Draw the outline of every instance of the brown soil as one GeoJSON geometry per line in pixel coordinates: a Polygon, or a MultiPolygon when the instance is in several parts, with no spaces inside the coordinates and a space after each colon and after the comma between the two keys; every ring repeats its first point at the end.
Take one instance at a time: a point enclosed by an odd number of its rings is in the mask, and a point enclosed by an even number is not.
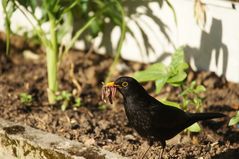
{"type": "MultiPolygon", "coordinates": [[[[4,43],[0,42],[0,116],[11,121],[20,122],[28,125],[48,132],[55,133],[70,139],[79,141],[89,145],[95,145],[131,158],[138,158],[144,147],[144,139],[140,138],[134,130],[128,127],[126,118],[122,104],[122,98],[118,95],[113,105],[109,105],[105,106],[100,99],[101,88],[102,84],[112,60],[110,57],[98,55],[90,52],[86,53],[78,51],[73,51],[64,58],[59,69],[59,76],[60,90],[67,90],[74,93],[80,90],[80,96],[82,100],[82,106],[78,108],[69,107],[65,112],[60,109],[60,102],[52,106],[48,105],[46,93],[47,83],[47,76],[45,62],[45,57],[43,53],[38,53],[39,59],[35,60],[30,59],[23,56],[22,51],[27,48],[16,49],[12,49],[11,59],[4,56],[4,43]],[[28,93],[33,96],[33,103],[25,105],[20,102],[19,94],[24,92],[28,93]],[[71,66],[72,62],[74,65],[74,74],[75,80],[81,85],[78,89],[74,83],[70,74],[71,66]]],[[[169,142],[164,153],[164,158],[213,158],[234,159],[239,158],[239,130],[236,126],[228,127],[227,125],[230,117],[234,116],[239,107],[239,85],[228,82],[222,77],[217,77],[215,74],[206,72],[196,72],[189,71],[187,83],[195,79],[198,83],[206,86],[207,90],[204,94],[204,98],[203,105],[204,111],[214,111],[226,114],[228,118],[202,122],[203,132],[191,134],[183,133],[175,139],[169,142]]],[[[133,73],[135,71],[144,68],[146,65],[125,61],[121,61],[116,70],[113,79],[119,76],[133,73]]],[[[178,90],[167,85],[157,97],[167,97],[172,100],[178,100],[178,90]]],[[[161,150],[159,145],[154,145],[148,154],[146,158],[158,158],[161,150]]],[[[155,96],[152,82],[144,85],[150,93],[155,96]]],[[[41,52],[39,49],[34,52],[41,52]]]]}

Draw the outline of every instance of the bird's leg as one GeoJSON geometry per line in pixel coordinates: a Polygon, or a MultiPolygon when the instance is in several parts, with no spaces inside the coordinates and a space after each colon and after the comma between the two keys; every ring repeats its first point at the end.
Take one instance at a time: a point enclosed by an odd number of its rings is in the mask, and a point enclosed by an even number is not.
{"type": "Polygon", "coordinates": [[[147,144],[147,148],[145,152],[144,150],[144,152],[140,157],[140,159],[143,159],[146,155],[149,150],[153,144],[152,140],[151,142],[150,140],[147,144]]]}
{"type": "Polygon", "coordinates": [[[162,159],[163,153],[164,152],[164,148],[162,148],[160,155],[160,159],[162,159]]]}
{"type": "Polygon", "coordinates": [[[151,145],[148,145],[147,149],[146,150],[142,155],[140,158],[143,159],[151,147],[151,145]]]}
{"type": "Polygon", "coordinates": [[[164,141],[160,141],[162,148],[160,155],[160,159],[162,159],[164,150],[166,146],[166,142],[164,141]]]}

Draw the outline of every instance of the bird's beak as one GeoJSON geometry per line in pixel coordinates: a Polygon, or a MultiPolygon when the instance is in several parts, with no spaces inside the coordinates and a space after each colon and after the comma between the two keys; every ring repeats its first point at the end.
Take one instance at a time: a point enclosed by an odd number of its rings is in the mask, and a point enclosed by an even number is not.
{"type": "Polygon", "coordinates": [[[118,87],[120,86],[114,83],[116,82],[108,82],[108,84],[107,82],[105,86],[110,87],[118,87]]]}
{"type": "Polygon", "coordinates": [[[105,86],[112,87],[116,86],[114,82],[109,82],[105,84],[107,85],[105,86]]]}

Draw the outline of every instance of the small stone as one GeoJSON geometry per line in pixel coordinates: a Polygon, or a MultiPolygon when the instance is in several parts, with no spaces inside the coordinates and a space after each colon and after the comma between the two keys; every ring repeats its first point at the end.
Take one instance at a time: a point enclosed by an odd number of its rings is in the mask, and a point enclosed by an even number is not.
{"type": "Polygon", "coordinates": [[[125,139],[129,141],[129,140],[134,141],[137,139],[132,135],[130,134],[126,135],[125,134],[125,139]]]}
{"type": "Polygon", "coordinates": [[[91,138],[87,139],[84,141],[85,145],[90,146],[90,145],[94,145],[95,143],[95,139],[94,138],[91,138]]]}

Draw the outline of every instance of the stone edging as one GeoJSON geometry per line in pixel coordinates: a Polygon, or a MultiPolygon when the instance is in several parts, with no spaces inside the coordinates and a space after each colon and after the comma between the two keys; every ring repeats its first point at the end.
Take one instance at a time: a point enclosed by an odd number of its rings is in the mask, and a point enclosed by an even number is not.
{"type": "Polygon", "coordinates": [[[16,123],[10,122],[0,118],[0,158],[3,159],[127,159],[119,155],[105,150],[98,147],[88,146],[76,141],[66,139],[57,135],[49,133],[16,123]]]}

